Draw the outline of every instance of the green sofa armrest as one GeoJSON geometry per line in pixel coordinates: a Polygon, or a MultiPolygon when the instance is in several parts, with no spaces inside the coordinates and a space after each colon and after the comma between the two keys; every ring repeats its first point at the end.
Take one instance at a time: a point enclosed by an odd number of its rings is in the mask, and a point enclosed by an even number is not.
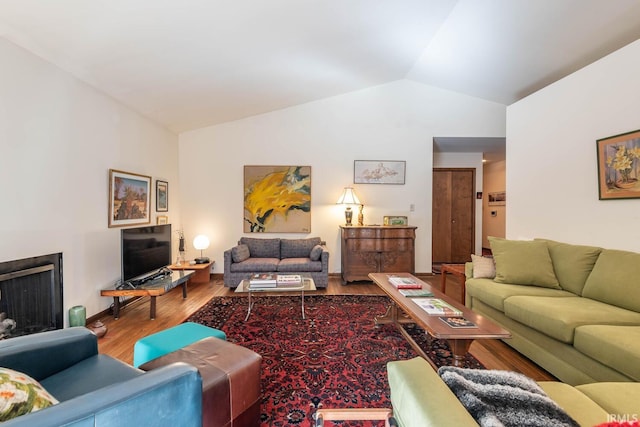
{"type": "Polygon", "coordinates": [[[478,425],[450,389],[441,379],[437,372],[422,358],[418,357],[410,360],[388,362],[387,366],[388,378],[391,394],[391,401],[394,415],[400,427],[444,427],[448,426],[465,427],[478,427],[478,425]]]}

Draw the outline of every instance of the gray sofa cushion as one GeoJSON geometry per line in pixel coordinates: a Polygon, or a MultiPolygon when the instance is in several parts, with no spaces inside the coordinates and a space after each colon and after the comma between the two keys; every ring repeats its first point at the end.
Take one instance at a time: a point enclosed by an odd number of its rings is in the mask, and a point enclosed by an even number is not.
{"type": "Polygon", "coordinates": [[[323,247],[322,246],[318,244],[313,247],[311,251],[309,256],[312,261],[319,261],[321,257],[323,251],[323,247]]]}
{"type": "Polygon", "coordinates": [[[282,259],[289,258],[308,258],[313,248],[321,243],[321,239],[317,236],[312,238],[300,239],[281,239],[280,244],[280,256],[282,259]]]}
{"type": "Polygon", "coordinates": [[[240,240],[240,244],[246,244],[248,247],[252,258],[280,258],[280,239],[278,238],[269,239],[253,238],[242,237],[240,240]]]}
{"type": "Polygon", "coordinates": [[[249,247],[245,244],[241,244],[232,248],[232,258],[235,263],[241,262],[249,258],[250,256],[250,252],[249,247]]]}
{"type": "Polygon", "coordinates": [[[230,272],[245,272],[249,273],[258,272],[272,272],[277,271],[277,268],[280,261],[278,258],[250,258],[246,260],[239,263],[232,263],[230,267],[230,272]]]}
{"type": "Polygon", "coordinates": [[[277,267],[277,272],[318,272],[322,271],[322,261],[312,261],[307,257],[305,258],[289,258],[281,260],[277,267]]]}

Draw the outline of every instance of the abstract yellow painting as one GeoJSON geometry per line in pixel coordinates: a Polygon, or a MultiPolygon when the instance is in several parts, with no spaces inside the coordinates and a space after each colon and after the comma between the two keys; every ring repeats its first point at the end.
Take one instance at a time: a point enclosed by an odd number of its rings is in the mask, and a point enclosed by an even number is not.
{"type": "Polygon", "coordinates": [[[311,229],[311,166],[244,166],[244,232],[251,233],[267,232],[280,233],[309,233],[311,229]]]}

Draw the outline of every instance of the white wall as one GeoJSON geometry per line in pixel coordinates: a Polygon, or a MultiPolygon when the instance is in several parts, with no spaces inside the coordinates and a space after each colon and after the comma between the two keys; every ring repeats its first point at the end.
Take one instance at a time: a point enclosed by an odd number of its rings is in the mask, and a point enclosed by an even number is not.
{"type": "Polygon", "coordinates": [[[507,108],[507,238],[546,237],[568,242],[596,245],[627,250],[640,251],[640,199],[614,200],[598,200],[596,139],[640,129],[640,44],[639,40],[507,108]]]}
{"type": "MultiPolygon", "coordinates": [[[[85,304],[88,317],[108,307],[113,299],[99,296],[99,290],[112,285],[120,276],[120,229],[107,227],[108,172],[111,168],[148,175],[157,178],[169,180],[169,219],[179,219],[177,157],[177,136],[142,117],[63,71],[0,37],[0,141],[2,152],[0,159],[0,242],[0,262],[63,251],[64,314],[66,323],[68,307],[85,304]]],[[[155,197],[152,197],[152,219],[155,224],[155,197]]]]}
{"type": "MultiPolygon", "coordinates": [[[[506,205],[492,206],[488,206],[489,193],[505,191],[506,185],[506,162],[504,161],[486,163],[483,170],[484,174],[483,191],[483,231],[482,246],[486,248],[490,247],[488,236],[499,237],[505,237],[506,217],[506,205]],[[492,211],[496,212],[496,216],[491,215],[492,211]]],[[[507,204],[510,196],[507,192],[507,204]]]]}
{"type": "MultiPolygon", "coordinates": [[[[475,192],[482,192],[484,178],[483,173],[482,153],[434,153],[433,168],[471,168],[475,169],[475,192]]],[[[481,254],[483,229],[482,214],[482,200],[476,199],[474,193],[475,207],[475,245],[474,254],[481,254]]]]}
{"type": "MultiPolygon", "coordinates": [[[[319,236],[326,240],[330,251],[330,272],[340,272],[339,225],[344,222],[343,209],[335,204],[343,188],[353,183],[353,160],[406,160],[406,185],[353,185],[364,206],[365,224],[381,224],[383,215],[407,215],[410,225],[417,225],[416,271],[431,272],[431,236],[432,140],[433,136],[487,137],[503,136],[505,131],[505,106],[404,80],[363,90],[228,123],[180,134],[180,181],[183,211],[182,217],[188,242],[198,233],[208,234],[213,244],[206,254],[216,260],[215,272],[223,272],[223,251],[233,246],[243,234],[243,165],[310,165],[312,169],[312,226],[310,236],[319,236]],[[415,204],[415,212],[409,212],[409,204],[415,204]]],[[[305,237],[298,234],[268,234],[263,237],[305,237]]],[[[196,255],[193,248],[188,257],[196,255]]]]}

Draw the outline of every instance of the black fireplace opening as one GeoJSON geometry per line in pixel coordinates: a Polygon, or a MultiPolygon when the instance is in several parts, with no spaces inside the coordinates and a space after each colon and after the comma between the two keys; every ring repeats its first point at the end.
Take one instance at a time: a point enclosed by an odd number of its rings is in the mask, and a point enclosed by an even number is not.
{"type": "Polygon", "coordinates": [[[0,262],[0,339],[8,338],[63,328],[62,252],[6,262],[0,262]]]}

